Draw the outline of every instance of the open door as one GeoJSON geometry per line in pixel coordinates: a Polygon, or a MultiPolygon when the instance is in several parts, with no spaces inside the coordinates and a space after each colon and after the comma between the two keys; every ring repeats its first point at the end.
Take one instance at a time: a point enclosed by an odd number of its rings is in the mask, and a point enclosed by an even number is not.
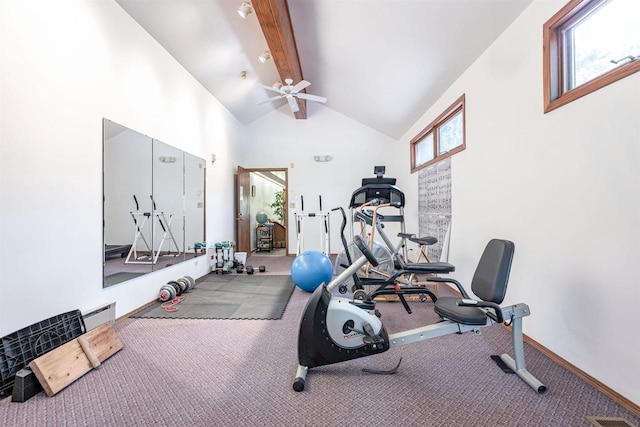
{"type": "Polygon", "coordinates": [[[237,208],[236,216],[237,240],[236,252],[246,252],[248,258],[251,252],[250,207],[249,203],[250,189],[250,171],[238,165],[237,171],[236,204],[237,208]]]}
{"type": "Polygon", "coordinates": [[[287,216],[286,198],[288,181],[286,168],[244,168],[238,165],[236,179],[236,252],[246,252],[248,258],[257,243],[252,240],[256,237],[256,228],[258,224],[255,215],[269,205],[273,211],[273,222],[272,246],[269,252],[273,250],[283,251],[285,255],[288,253],[287,216]],[[274,205],[277,201],[276,193],[283,193],[282,209],[279,213],[274,205]]]}

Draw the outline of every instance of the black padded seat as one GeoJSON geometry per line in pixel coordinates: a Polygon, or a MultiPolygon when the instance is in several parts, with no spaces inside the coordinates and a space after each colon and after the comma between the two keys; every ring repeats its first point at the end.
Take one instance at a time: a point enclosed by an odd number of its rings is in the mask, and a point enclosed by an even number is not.
{"type": "Polygon", "coordinates": [[[412,273],[429,274],[427,273],[440,274],[444,274],[449,273],[455,271],[455,266],[449,263],[443,262],[427,262],[423,263],[404,263],[401,268],[406,272],[412,273]]]}
{"type": "Polygon", "coordinates": [[[418,237],[412,236],[407,239],[419,245],[432,245],[438,242],[438,238],[431,236],[418,237]]]}
{"type": "Polygon", "coordinates": [[[132,246],[131,244],[121,245],[106,245],[105,243],[105,258],[109,258],[116,255],[120,255],[120,257],[125,257],[129,252],[132,246]]]}
{"type": "MultiPolygon", "coordinates": [[[[442,317],[462,324],[475,325],[485,325],[489,316],[498,322],[502,322],[502,314],[499,306],[505,297],[512,261],[515,249],[513,242],[507,240],[493,239],[487,245],[481,257],[471,282],[472,292],[480,299],[471,303],[477,305],[461,305],[464,300],[456,297],[449,297],[439,298],[434,305],[434,311],[442,317]],[[479,307],[489,308],[487,313],[479,307]]],[[[457,281],[449,280],[456,285],[465,300],[471,300],[462,286],[457,281]]]]}
{"type": "Polygon", "coordinates": [[[487,316],[484,310],[477,307],[472,307],[458,306],[458,301],[461,299],[454,297],[441,297],[435,302],[434,311],[440,316],[458,323],[469,325],[485,325],[487,322],[487,316]]]}

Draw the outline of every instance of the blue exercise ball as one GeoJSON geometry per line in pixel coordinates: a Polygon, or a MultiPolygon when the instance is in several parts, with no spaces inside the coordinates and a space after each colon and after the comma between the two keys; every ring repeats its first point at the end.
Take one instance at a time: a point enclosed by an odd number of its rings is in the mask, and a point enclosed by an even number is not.
{"type": "Polygon", "coordinates": [[[313,292],[321,283],[329,284],[333,276],[333,267],[329,258],[321,252],[317,251],[306,251],[296,257],[291,266],[291,275],[295,285],[307,292],[313,292]]]}

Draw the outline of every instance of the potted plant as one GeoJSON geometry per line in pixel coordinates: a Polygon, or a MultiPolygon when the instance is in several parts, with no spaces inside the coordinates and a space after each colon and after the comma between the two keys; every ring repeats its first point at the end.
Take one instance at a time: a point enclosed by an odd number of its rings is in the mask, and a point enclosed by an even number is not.
{"type": "Polygon", "coordinates": [[[281,223],[284,223],[286,215],[285,200],[285,192],[283,188],[282,190],[274,194],[275,200],[270,206],[272,208],[273,214],[277,217],[281,223]]]}

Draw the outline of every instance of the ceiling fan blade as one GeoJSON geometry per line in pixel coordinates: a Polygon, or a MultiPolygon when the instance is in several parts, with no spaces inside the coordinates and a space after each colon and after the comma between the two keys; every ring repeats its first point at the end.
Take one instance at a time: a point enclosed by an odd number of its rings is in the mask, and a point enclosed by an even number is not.
{"type": "Polygon", "coordinates": [[[282,94],[282,91],[273,87],[262,84],[259,84],[259,86],[267,90],[277,93],[282,94]]]}
{"type": "Polygon", "coordinates": [[[294,113],[299,111],[299,107],[297,103],[297,102],[293,96],[288,96],[286,97],[290,107],[291,111],[294,113]]]}
{"type": "Polygon", "coordinates": [[[325,103],[327,100],[327,98],[315,95],[308,94],[304,93],[298,93],[296,96],[300,98],[321,103],[325,103]]]}
{"type": "Polygon", "coordinates": [[[284,95],[278,95],[280,96],[275,96],[258,102],[257,104],[259,105],[265,103],[276,100],[280,99],[286,96],[284,95]]]}
{"type": "Polygon", "coordinates": [[[292,86],[292,92],[299,92],[312,84],[307,81],[303,80],[296,84],[297,85],[292,86]]]}

